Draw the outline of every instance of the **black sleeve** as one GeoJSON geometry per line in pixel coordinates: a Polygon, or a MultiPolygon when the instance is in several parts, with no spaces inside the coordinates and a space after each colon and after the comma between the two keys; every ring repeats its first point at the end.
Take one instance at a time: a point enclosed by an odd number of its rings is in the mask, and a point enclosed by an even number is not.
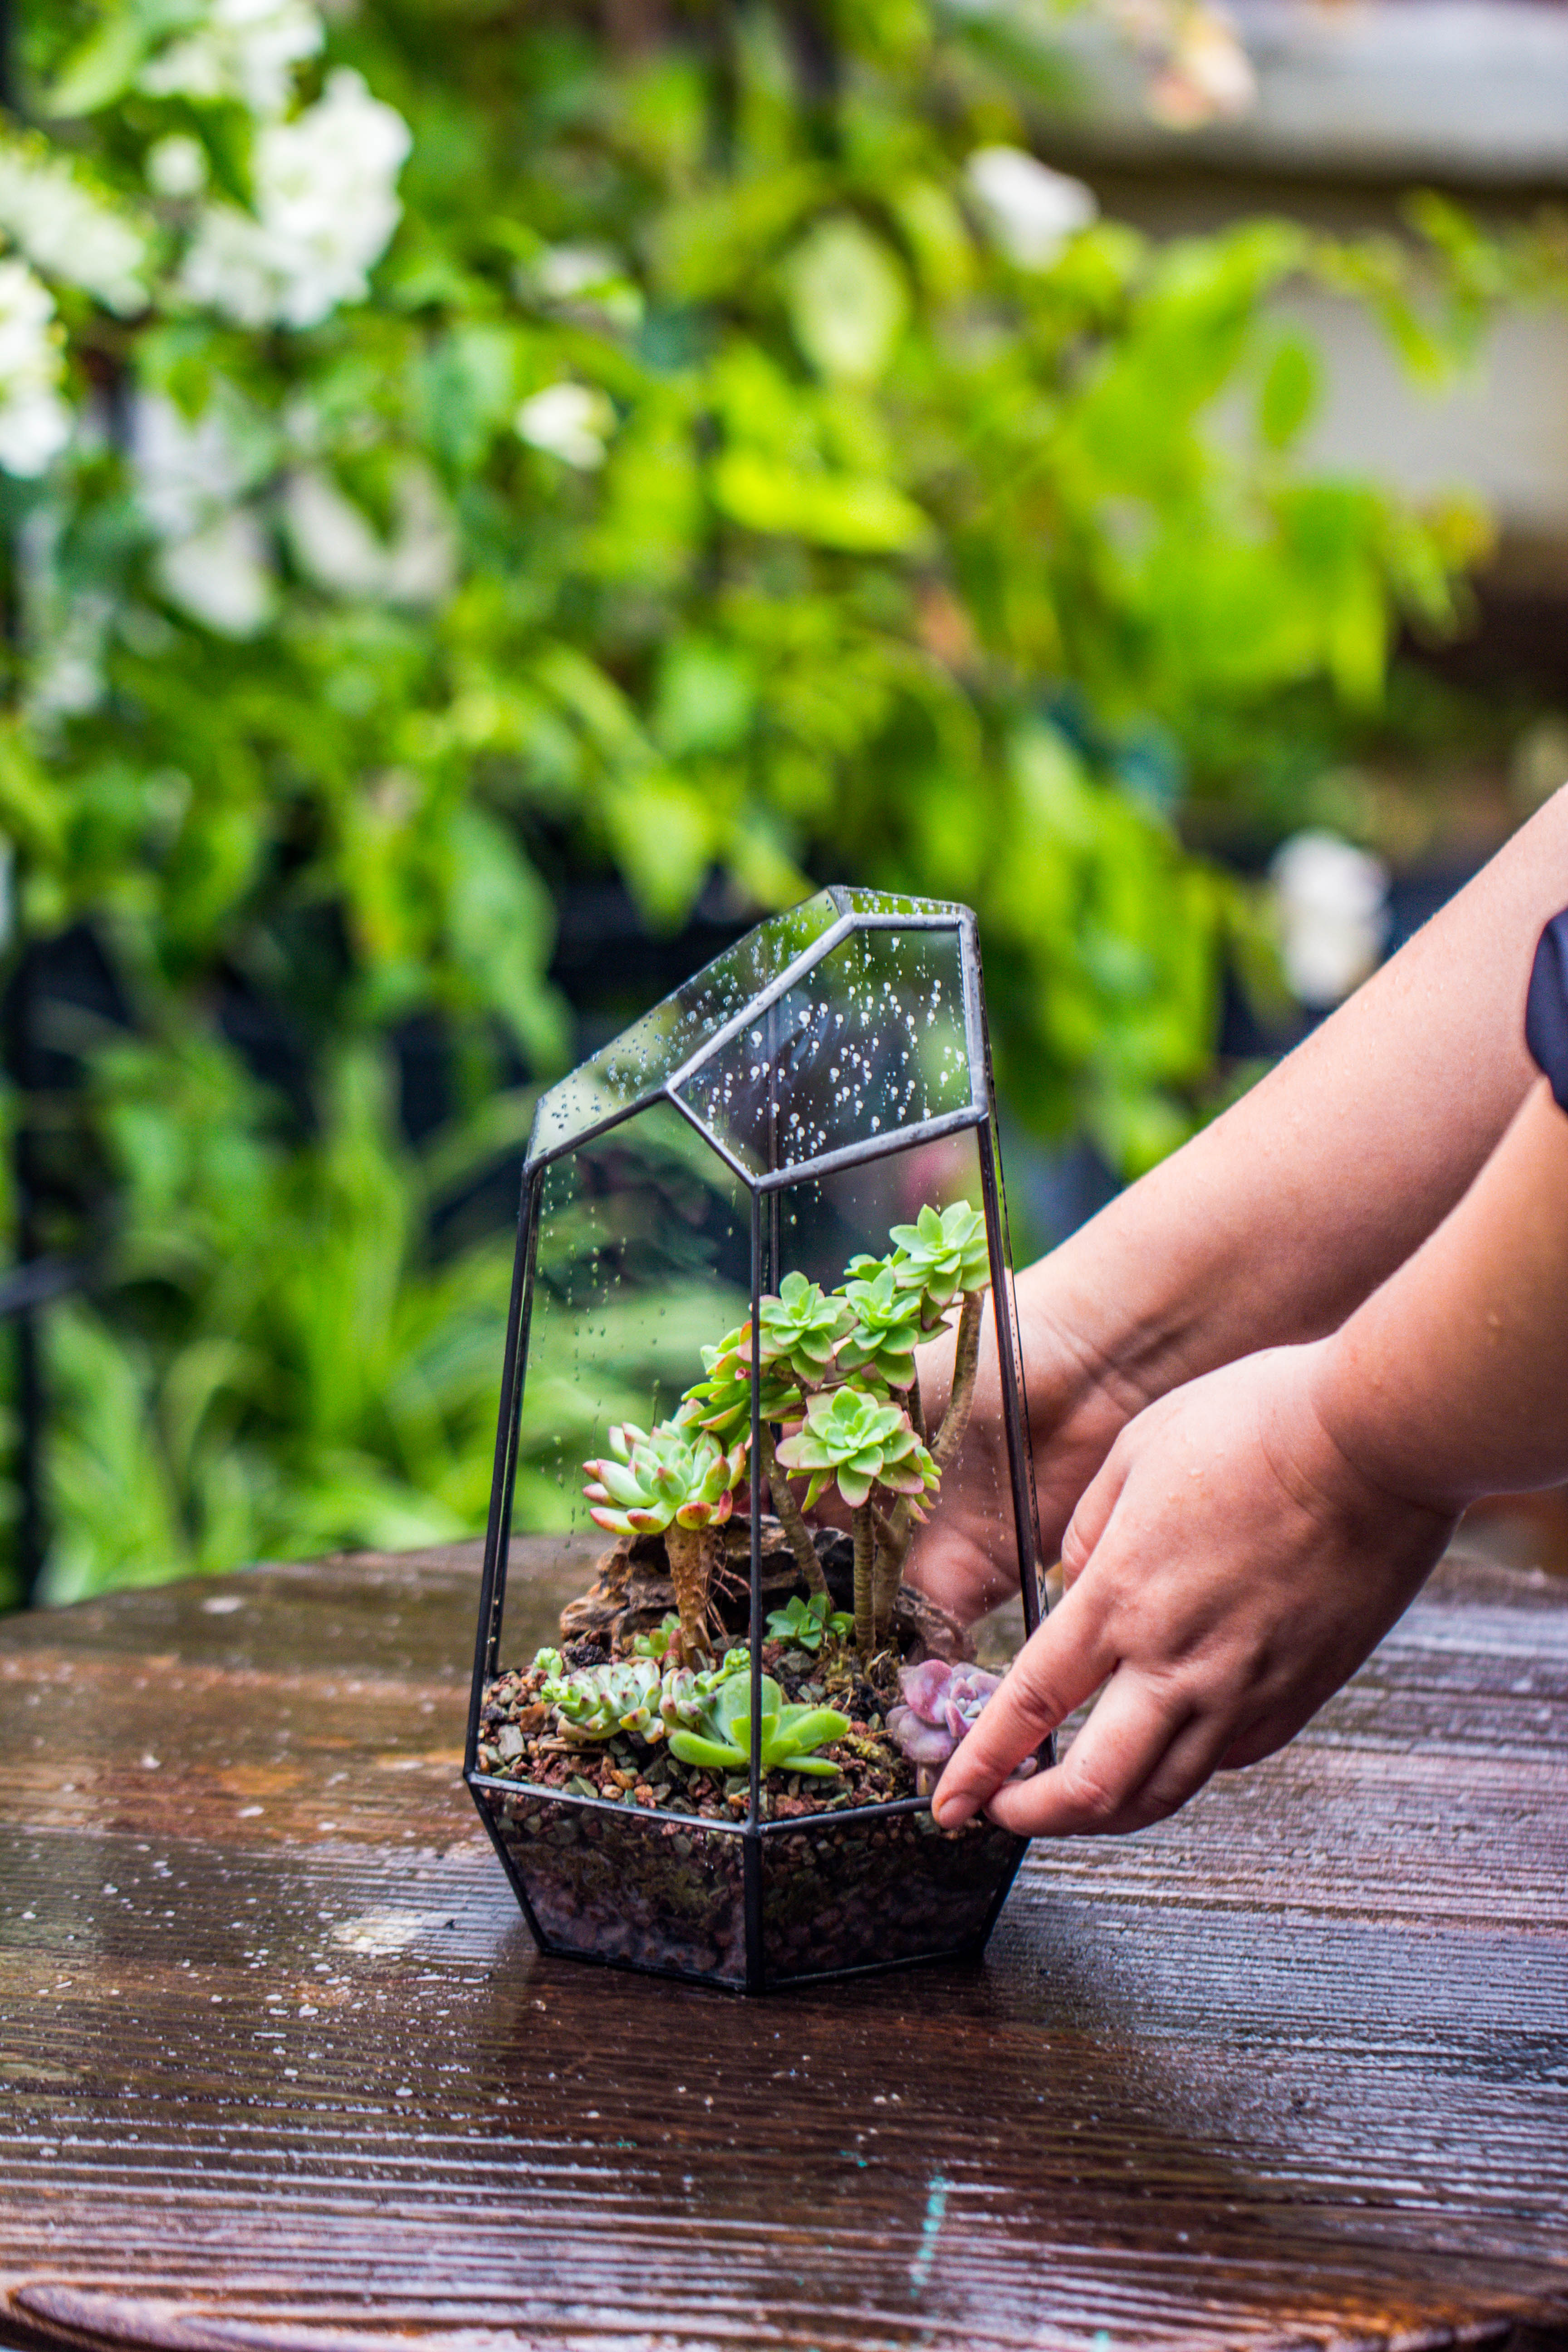
{"type": "Polygon", "coordinates": [[[1558,1106],[1568,1111],[1568,908],[1547,923],[1538,945],[1528,990],[1525,1027],[1526,1042],[1531,1055],[1551,1083],[1558,1106]]]}

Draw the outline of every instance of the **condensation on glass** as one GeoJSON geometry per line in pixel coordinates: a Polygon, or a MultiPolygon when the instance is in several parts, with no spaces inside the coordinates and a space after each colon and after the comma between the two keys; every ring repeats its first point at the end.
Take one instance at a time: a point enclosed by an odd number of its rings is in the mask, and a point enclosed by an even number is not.
{"type": "MultiPolygon", "coordinates": [[[[986,1320],[1006,1440],[996,1496],[996,1549],[1016,1578],[1026,1634],[1045,1605],[974,917],[962,906],[834,887],[757,928],[541,1098],[524,1165],[465,1774],[535,1937],[544,1949],[747,1990],[982,1950],[1024,1851],[1022,1842],[983,1822],[957,1838],[937,1829],[925,1797],[785,1819],[769,1818],[754,1758],[745,1816],[732,1822],[649,1811],[489,1776],[477,1762],[482,1694],[500,1665],[510,1525],[586,1526],[577,1497],[582,1447],[562,1432],[668,1414],[698,1370],[698,1347],[736,1326],[794,1268],[831,1287],[852,1255],[884,1250],[889,1223],[911,1217],[934,1183],[984,1206],[994,1314],[986,1320]]],[[[781,1568],[753,1486],[750,1523],[731,1527],[734,1583],[758,1683],[764,1609],[781,1568]]]]}

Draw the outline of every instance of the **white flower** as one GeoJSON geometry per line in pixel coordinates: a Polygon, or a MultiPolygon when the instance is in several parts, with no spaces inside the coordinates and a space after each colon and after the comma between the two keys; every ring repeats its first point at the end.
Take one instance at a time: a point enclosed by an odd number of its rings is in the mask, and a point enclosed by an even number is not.
{"type": "Polygon", "coordinates": [[[562,308],[566,313],[631,332],[640,324],[644,311],[643,298],[624,260],[611,249],[595,243],[564,244],[544,248],[531,264],[518,268],[515,282],[525,299],[541,299],[562,308]]]}
{"type": "Polygon", "coordinates": [[[593,469],[605,462],[607,440],[616,422],[612,404],[604,392],[566,381],[543,389],[521,404],[513,421],[518,435],[526,442],[582,470],[593,469]]]}
{"type": "Polygon", "coordinates": [[[284,518],[296,562],[317,584],[333,593],[416,605],[435,604],[449,592],[456,575],[457,543],[451,520],[430,475],[423,467],[410,466],[399,475],[395,488],[395,528],[389,542],[379,540],[365,516],[322,468],[307,467],[291,474],[284,493],[284,518]]]}
{"type": "Polygon", "coordinates": [[[216,401],[194,425],[161,395],[143,394],[135,403],[132,423],[131,457],[139,505],[162,544],[154,559],[154,575],[165,595],[218,634],[238,638],[253,635],[272,618],[278,593],[264,530],[254,511],[240,502],[260,468],[261,454],[244,448],[241,421],[216,401]]]}
{"type": "Polygon", "coordinates": [[[570,244],[546,248],[536,264],[536,276],[542,291],[552,299],[562,300],[620,281],[626,274],[622,264],[609,248],[593,244],[570,244]]]}
{"type": "Polygon", "coordinates": [[[194,424],[163,395],[143,393],[135,399],[131,423],[130,453],[138,501],[154,533],[167,541],[192,536],[228,511],[248,488],[258,467],[242,450],[239,432],[217,400],[194,424]]]}
{"type": "Polygon", "coordinates": [[[1098,202],[1083,183],[1051,169],[1023,150],[1006,145],[992,145],[972,152],[964,167],[968,184],[999,246],[1017,267],[1046,270],[1057,261],[1069,238],[1091,224],[1098,215],[1098,202]]]}
{"type": "Polygon", "coordinates": [[[0,467],[18,477],[38,477],[65,447],[70,436],[72,417],[60,394],[63,368],[59,334],[54,323],[54,303],[47,289],[20,259],[0,259],[0,467]]]}
{"type": "Polygon", "coordinates": [[[48,274],[87,290],[111,310],[128,316],[145,309],[148,298],[142,275],[148,257],[147,240],[136,226],[78,181],[68,161],[15,141],[0,142],[0,226],[35,265],[48,274]]]}
{"type": "Polygon", "coordinates": [[[1289,985],[1301,1003],[1324,1009],[1344,999],[1377,966],[1386,940],[1388,873],[1381,861],[1329,832],[1311,830],[1297,834],[1279,849],[1270,866],[1280,929],[1282,959],[1289,985]]]}
{"type": "Polygon", "coordinates": [[[325,36],[321,17],[308,0],[210,0],[205,23],[174,43],[142,69],[138,86],[153,96],[182,96],[200,100],[236,99],[257,116],[281,115],[292,96],[294,67],[321,49],[325,36]]]}
{"type": "Polygon", "coordinates": [[[218,634],[241,640],[257,635],[272,619],[277,604],[277,583],[268,562],[266,538],[254,513],[238,507],[194,536],[161,548],[154,562],[155,576],[167,597],[218,634]]]}
{"type": "Polygon", "coordinates": [[[186,199],[199,194],[206,183],[208,173],[206,154],[200,142],[188,134],[172,133],[155,142],[146,152],[145,170],[148,183],[157,194],[174,200],[186,199]]]}
{"type": "Polygon", "coordinates": [[[409,128],[396,110],[374,99],[358,73],[341,68],[330,77],[322,99],[291,122],[270,122],[258,134],[253,163],[254,215],[223,203],[207,208],[185,259],[182,283],[191,299],[247,327],[315,325],[342,303],[363,299],[368,292],[368,269],[384,250],[402,212],[395,184],[411,144],[409,128]]]}

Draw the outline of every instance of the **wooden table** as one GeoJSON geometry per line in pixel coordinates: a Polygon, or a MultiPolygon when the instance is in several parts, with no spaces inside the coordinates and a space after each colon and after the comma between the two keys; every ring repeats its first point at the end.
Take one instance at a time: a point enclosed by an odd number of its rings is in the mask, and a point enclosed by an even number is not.
{"type": "Polygon", "coordinates": [[[394,2340],[445,2352],[987,2352],[987,2347],[1568,2346],[1568,1586],[1542,1576],[1452,1565],[1354,1684],[1294,1748],[1135,1841],[1038,1849],[1026,1866],[984,1969],[916,1973],[754,2002],[538,1959],[458,1775],[476,1573],[470,1550],[281,1569],[144,1592],[0,1625],[0,2340],[195,2352],[352,2352],[394,2340]]]}

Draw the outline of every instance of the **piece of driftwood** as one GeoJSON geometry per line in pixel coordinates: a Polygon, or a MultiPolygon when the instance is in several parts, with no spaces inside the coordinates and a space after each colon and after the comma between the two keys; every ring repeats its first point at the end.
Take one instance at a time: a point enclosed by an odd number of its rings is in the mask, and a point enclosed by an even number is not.
{"type": "MultiPolygon", "coordinates": [[[[752,2001],[538,1958],[458,1776],[476,1593],[474,1552],[339,1561],[155,1590],[0,1624],[0,2341],[217,2352],[890,2352],[1568,2345],[1568,1595],[1542,1578],[1453,1569],[1296,1746],[1136,1840],[1035,1850],[984,1963],[752,2001]]],[[[589,1555],[521,1546],[506,1650],[547,1638],[589,1555]]]]}

